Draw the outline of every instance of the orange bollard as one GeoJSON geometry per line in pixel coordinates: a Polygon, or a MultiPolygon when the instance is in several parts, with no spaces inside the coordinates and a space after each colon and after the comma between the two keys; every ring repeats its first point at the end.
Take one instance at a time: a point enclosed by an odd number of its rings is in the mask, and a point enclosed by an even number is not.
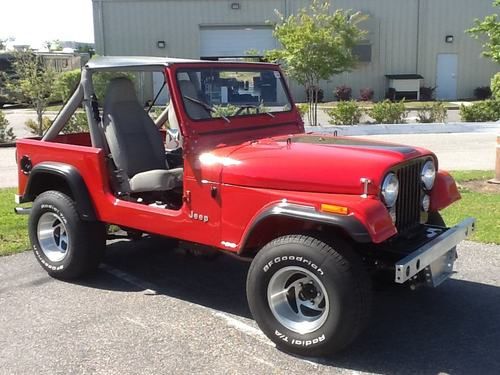
{"type": "Polygon", "coordinates": [[[495,174],[495,178],[487,182],[495,184],[500,184],[500,136],[497,136],[496,155],[496,161],[495,174]]]}

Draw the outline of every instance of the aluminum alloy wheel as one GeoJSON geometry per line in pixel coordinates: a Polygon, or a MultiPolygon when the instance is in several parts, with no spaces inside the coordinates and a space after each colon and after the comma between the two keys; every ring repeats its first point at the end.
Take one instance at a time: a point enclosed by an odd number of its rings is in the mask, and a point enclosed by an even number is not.
{"type": "Polygon", "coordinates": [[[271,311],[274,316],[283,326],[292,331],[301,334],[306,334],[315,331],[321,327],[327,319],[329,311],[329,299],[324,286],[317,276],[308,270],[301,267],[294,266],[290,266],[278,270],[272,277],[268,284],[267,295],[268,301],[271,311]]]}
{"type": "Polygon", "coordinates": [[[38,222],[37,229],[37,235],[39,244],[41,249],[47,258],[52,262],[61,262],[66,256],[70,245],[69,238],[65,224],[57,214],[48,212],[42,214],[38,222]]]}

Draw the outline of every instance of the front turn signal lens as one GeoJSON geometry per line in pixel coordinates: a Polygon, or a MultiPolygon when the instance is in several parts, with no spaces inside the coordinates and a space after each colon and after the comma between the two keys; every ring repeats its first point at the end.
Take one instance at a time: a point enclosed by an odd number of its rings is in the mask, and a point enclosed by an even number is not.
{"type": "Polygon", "coordinates": [[[347,215],[349,214],[349,210],[347,207],[335,205],[327,204],[321,204],[320,209],[323,212],[338,214],[343,215],[347,215]]]}

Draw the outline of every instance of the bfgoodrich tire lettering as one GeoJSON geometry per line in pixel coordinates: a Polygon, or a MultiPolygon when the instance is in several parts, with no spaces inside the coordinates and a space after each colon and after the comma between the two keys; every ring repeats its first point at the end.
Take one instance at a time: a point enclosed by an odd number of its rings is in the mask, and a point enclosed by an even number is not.
{"type": "Polygon", "coordinates": [[[343,349],[355,339],[365,326],[369,317],[371,301],[371,290],[370,281],[359,258],[351,251],[346,243],[340,240],[333,242],[333,247],[311,236],[292,235],[276,239],[269,243],[257,254],[249,270],[247,281],[247,296],[251,312],[262,331],[283,350],[303,355],[320,355],[329,354],[343,349]],[[278,289],[274,282],[275,278],[281,278],[285,299],[279,297],[278,289]],[[278,308],[272,304],[274,300],[269,296],[274,293],[278,297],[278,308]],[[291,310],[283,307],[287,302],[291,305],[291,310]],[[273,293],[268,293],[271,287],[273,293]]]}
{"type": "Polygon", "coordinates": [[[98,265],[105,246],[105,238],[106,234],[104,224],[97,222],[90,222],[81,220],[76,208],[75,202],[68,196],[58,191],[46,191],[38,196],[35,200],[31,212],[28,225],[30,239],[35,256],[41,265],[51,276],[63,279],[70,279],[77,278],[96,269],[98,265]]]}

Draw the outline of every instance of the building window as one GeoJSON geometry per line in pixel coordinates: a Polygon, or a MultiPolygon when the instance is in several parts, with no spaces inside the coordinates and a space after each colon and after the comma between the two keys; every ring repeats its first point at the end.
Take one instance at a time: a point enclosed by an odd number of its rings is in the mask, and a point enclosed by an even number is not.
{"type": "Polygon", "coordinates": [[[372,45],[370,44],[360,44],[353,47],[353,54],[357,57],[358,61],[367,63],[371,62],[372,58],[372,45]]]}

